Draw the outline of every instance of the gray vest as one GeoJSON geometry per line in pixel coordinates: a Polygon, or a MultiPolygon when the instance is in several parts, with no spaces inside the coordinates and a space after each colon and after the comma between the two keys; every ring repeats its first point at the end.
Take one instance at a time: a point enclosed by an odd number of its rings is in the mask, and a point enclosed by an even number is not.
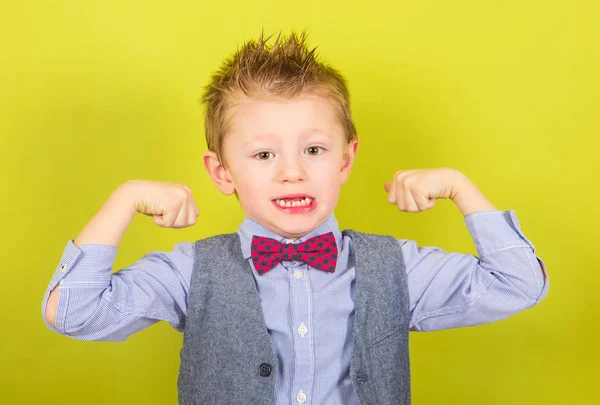
{"type": "MultiPolygon", "coordinates": [[[[191,281],[178,380],[179,405],[203,405],[238,404],[269,405],[273,402],[277,365],[276,355],[266,327],[252,269],[242,254],[238,234],[224,234],[196,241],[194,265],[191,281]]],[[[352,341],[350,376],[358,402],[365,405],[410,404],[409,329],[409,300],[405,267],[399,244],[393,237],[367,234],[345,229],[342,234],[352,237],[355,254],[354,261],[356,270],[354,308],[355,314],[352,341]]]]}

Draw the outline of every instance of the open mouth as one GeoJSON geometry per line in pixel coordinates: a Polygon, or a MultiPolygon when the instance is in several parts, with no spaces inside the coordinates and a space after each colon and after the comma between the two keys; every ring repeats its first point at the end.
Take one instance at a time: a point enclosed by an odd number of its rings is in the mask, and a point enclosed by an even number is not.
{"type": "Polygon", "coordinates": [[[316,199],[312,196],[301,194],[296,194],[292,195],[288,195],[273,199],[272,202],[275,206],[287,213],[307,213],[315,209],[316,205],[316,199]]]}
{"type": "Polygon", "coordinates": [[[313,200],[312,198],[308,197],[305,197],[301,198],[284,198],[272,200],[281,207],[305,207],[310,206],[313,200]]]}

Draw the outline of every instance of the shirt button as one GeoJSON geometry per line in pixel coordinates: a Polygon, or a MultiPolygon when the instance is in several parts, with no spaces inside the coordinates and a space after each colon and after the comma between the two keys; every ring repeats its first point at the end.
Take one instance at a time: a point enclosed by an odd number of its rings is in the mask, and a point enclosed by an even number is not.
{"type": "Polygon", "coordinates": [[[304,323],[301,323],[298,328],[297,330],[300,335],[303,336],[308,332],[308,329],[304,323]]]}
{"type": "Polygon", "coordinates": [[[67,267],[63,262],[60,266],[60,272],[65,272],[67,267]]]}
{"type": "Polygon", "coordinates": [[[307,397],[303,392],[304,391],[300,390],[297,395],[296,398],[297,402],[300,403],[304,403],[306,401],[307,397]]]}
{"type": "Polygon", "coordinates": [[[293,274],[295,278],[300,279],[303,277],[303,271],[301,270],[294,270],[293,274]]]}

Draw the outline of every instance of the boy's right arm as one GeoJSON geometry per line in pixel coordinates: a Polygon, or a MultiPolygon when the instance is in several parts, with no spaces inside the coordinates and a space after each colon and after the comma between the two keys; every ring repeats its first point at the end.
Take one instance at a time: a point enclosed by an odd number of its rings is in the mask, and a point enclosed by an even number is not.
{"type": "MultiPolygon", "coordinates": [[[[125,183],[118,188],[110,197],[94,217],[89,221],[76,238],[73,243],[79,247],[83,245],[92,244],[105,245],[118,248],[124,234],[137,212],[134,207],[134,201],[131,188],[131,183],[125,183]]],[[[45,316],[48,322],[54,327],[56,327],[56,316],[60,295],[60,290],[57,285],[50,294],[46,306],[45,316]]]]}
{"type": "Polygon", "coordinates": [[[185,242],[177,245],[173,252],[153,252],[145,256],[132,266],[112,274],[112,264],[123,235],[137,212],[152,216],[158,226],[180,228],[193,225],[199,212],[188,187],[182,184],[134,180],[124,184],[115,191],[73,242],[69,241],[61,262],[51,281],[43,302],[45,319],[56,332],[72,335],[66,330],[66,306],[71,312],[78,311],[72,318],[84,317],[90,319],[71,319],[71,324],[86,325],[90,332],[77,337],[89,340],[105,340],[95,338],[94,328],[103,327],[102,335],[114,331],[114,336],[108,340],[123,340],[123,333],[129,326],[129,334],[148,326],[162,319],[167,320],[174,326],[180,324],[185,315],[187,289],[193,262],[193,245],[185,242]],[[61,288],[66,288],[65,293],[71,297],[67,306],[67,298],[63,299],[61,308],[61,288]],[[61,322],[57,322],[57,315],[60,311],[62,315],[61,322]]]}

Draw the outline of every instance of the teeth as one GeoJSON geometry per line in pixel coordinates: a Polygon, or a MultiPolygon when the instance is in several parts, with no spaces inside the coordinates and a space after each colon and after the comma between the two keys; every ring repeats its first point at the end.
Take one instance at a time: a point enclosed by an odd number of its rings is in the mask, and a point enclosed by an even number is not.
{"type": "Polygon", "coordinates": [[[308,197],[305,197],[304,199],[291,202],[292,201],[287,201],[287,202],[282,199],[277,199],[276,202],[281,207],[286,207],[284,208],[293,207],[301,207],[310,205],[312,201],[312,199],[308,197]]]}

